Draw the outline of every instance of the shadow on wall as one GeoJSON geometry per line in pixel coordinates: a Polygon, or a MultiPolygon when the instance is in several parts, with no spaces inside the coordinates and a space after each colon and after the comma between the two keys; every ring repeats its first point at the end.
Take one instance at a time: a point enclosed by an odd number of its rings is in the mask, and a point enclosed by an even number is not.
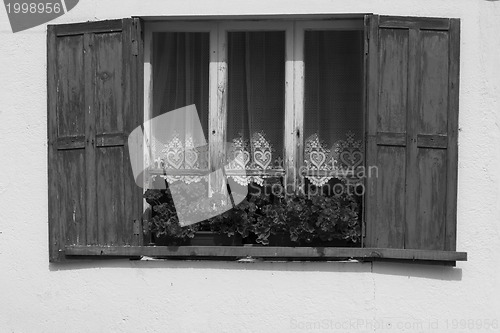
{"type": "Polygon", "coordinates": [[[174,269],[199,269],[242,270],[288,271],[338,273],[368,273],[432,279],[440,280],[457,281],[462,280],[462,269],[454,267],[436,265],[408,263],[380,262],[337,261],[331,262],[276,262],[252,261],[248,262],[228,261],[206,260],[199,261],[181,260],[156,260],[92,259],[86,260],[77,259],[59,263],[49,263],[49,270],[55,272],[63,270],[71,270],[105,268],[174,269]]]}
{"type": "Polygon", "coordinates": [[[462,269],[456,267],[444,266],[436,264],[426,265],[421,264],[405,263],[383,262],[374,262],[372,271],[374,274],[391,275],[413,277],[441,280],[454,281],[462,281],[462,269]]]}

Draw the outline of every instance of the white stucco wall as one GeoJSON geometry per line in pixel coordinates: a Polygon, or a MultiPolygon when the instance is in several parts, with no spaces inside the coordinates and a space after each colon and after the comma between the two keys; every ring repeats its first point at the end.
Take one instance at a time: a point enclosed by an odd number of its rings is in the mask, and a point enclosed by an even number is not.
{"type": "Polygon", "coordinates": [[[79,261],[58,265],[48,263],[47,191],[46,24],[15,34],[11,32],[5,9],[0,10],[0,332],[106,332],[110,331],[231,332],[265,332],[312,331],[368,332],[377,331],[434,332],[483,331],[478,327],[494,320],[500,325],[500,73],[500,2],[482,0],[346,1],[251,0],[115,1],[80,0],[76,8],[51,23],[61,23],[145,15],[184,15],[326,13],[372,13],[396,15],[458,17],[462,19],[461,51],[458,219],[457,249],[468,252],[469,261],[458,263],[456,268],[436,266],[389,263],[262,263],[156,261],[144,262],[123,260],[99,261],[79,261]],[[454,329],[455,320],[465,320],[470,329],[454,329]],[[345,320],[354,320],[352,327],[345,320]]]}

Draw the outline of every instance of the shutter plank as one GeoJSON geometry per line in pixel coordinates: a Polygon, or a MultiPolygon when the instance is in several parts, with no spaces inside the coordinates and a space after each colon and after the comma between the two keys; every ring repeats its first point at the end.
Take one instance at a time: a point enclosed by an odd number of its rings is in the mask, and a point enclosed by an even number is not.
{"type": "Polygon", "coordinates": [[[407,227],[405,248],[410,249],[444,250],[444,242],[446,202],[446,177],[442,176],[446,174],[446,150],[440,149],[419,149],[417,157],[418,164],[418,168],[415,173],[417,176],[417,190],[416,201],[412,203],[416,210],[416,222],[411,225],[407,219],[406,229],[407,227]]]}
{"type": "Polygon", "coordinates": [[[122,31],[123,21],[124,20],[118,19],[114,20],[109,20],[99,21],[68,24],[59,25],[55,26],[55,29],[57,36],[78,35],[82,35],[86,33],[108,33],[114,31],[122,31]]]}
{"type": "Polygon", "coordinates": [[[123,147],[99,147],[96,152],[97,168],[97,193],[94,195],[97,200],[97,216],[98,244],[109,245],[113,245],[118,244],[119,237],[122,238],[123,227],[127,222],[124,215],[123,167],[122,163],[123,159],[123,147]]]}
{"type": "Polygon", "coordinates": [[[57,100],[57,106],[62,112],[58,112],[57,123],[58,137],[62,138],[74,135],[85,135],[85,129],[84,94],[81,88],[84,83],[84,76],[80,74],[83,69],[83,35],[78,36],[71,36],[59,38],[57,42],[57,49],[58,69],[59,73],[58,78],[57,88],[59,92],[57,100]]]}
{"type": "Polygon", "coordinates": [[[458,120],[459,98],[460,39],[460,19],[450,19],[450,35],[449,40],[450,44],[449,55],[448,102],[448,120],[447,124],[448,128],[447,168],[446,213],[445,250],[452,251],[456,251],[456,232],[457,210],[457,189],[458,167],[458,120]]]}
{"type": "Polygon", "coordinates": [[[412,243],[412,239],[416,238],[420,238],[419,235],[414,235],[416,230],[420,231],[418,224],[417,216],[419,208],[416,204],[419,198],[417,158],[418,151],[417,142],[417,131],[418,121],[417,116],[421,101],[419,94],[419,90],[422,74],[419,67],[419,62],[421,55],[421,50],[418,43],[420,31],[414,28],[408,30],[408,102],[406,111],[407,115],[406,130],[407,134],[406,139],[406,173],[405,177],[406,185],[404,200],[406,200],[405,204],[404,237],[405,239],[403,249],[412,243]]]}
{"type": "Polygon", "coordinates": [[[61,257],[60,249],[65,244],[62,240],[61,224],[59,218],[59,195],[58,193],[57,166],[59,162],[57,154],[57,105],[58,101],[57,90],[57,48],[55,28],[49,25],[47,29],[47,124],[48,146],[48,205],[49,247],[49,261],[59,261],[61,257]]]}
{"type": "Polygon", "coordinates": [[[97,210],[96,192],[97,190],[96,175],[95,128],[95,63],[94,44],[93,46],[94,35],[86,33],[84,36],[84,70],[83,74],[85,78],[83,88],[85,96],[85,105],[84,109],[85,113],[85,163],[86,183],[86,229],[87,245],[98,245],[97,210]]]}
{"type": "Polygon", "coordinates": [[[416,17],[408,17],[386,16],[380,16],[380,27],[387,28],[403,29],[414,28],[420,28],[440,30],[449,30],[449,20],[445,18],[416,17]]]}
{"type": "Polygon", "coordinates": [[[60,195],[59,216],[64,227],[65,228],[61,231],[64,235],[66,244],[82,245],[86,244],[86,204],[85,200],[86,180],[85,173],[80,171],[85,169],[85,151],[82,149],[77,149],[73,150],[59,150],[58,153],[59,166],[58,164],[59,184],[60,182],[59,191],[60,195]]]}
{"type": "Polygon", "coordinates": [[[406,121],[408,74],[408,31],[395,29],[384,29],[380,31],[380,48],[381,52],[380,59],[380,67],[388,69],[380,72],[380,93],[377,120],[377,132],[396,133],[406,133],[406,121]]]}
{"type": "Polygon", "coordinates": [[[448,51],[449,45],[448,32],[440,31],[427,31],[423,30],[420,34],[420,38],[418,47],[423,51],[419,60],[418,69],[421,74],[420,98],[422,102],[419,112],[418,119],[418,132],[424,134],[447,134],[448,102],[448,79],[449,55],[448,51]]]}
{"type": "Polygon", "coordinates": [[[401,147],[387,147],[383,146],[378,148],[377,154],[378,158],[377,165],[383,165],[386,167],[378,169],[378,178],[379,182],[377,188],[376,197],[384,204],[378,204],[376,207],[375,217],[377,222],[377,228],[372,235],[372,242],[376,242],[380,247],[393,248],[402,248],[404,247],[405,193],[405,149],[401,147]]]}
{"type": "Polygon", "coordinates": [[[96,135],[114,133],[119,133],[123,131],[123,107],[122,103],[123,99],[121,85],[124,78],[122,75],[122,62],[117,60],[122,59],[122,31],[117,33],[95,34],[93,51],[96,58],[95,68],[93,70],[96,79],[96,94],[95,98],[96,108],[96,135]]]}
{"type": "MultiPolygon", "coordinates": [[[[122,61],[116,61],[122,58],[122,32],[110,32],[112,33],[95,34],[93,52],[95,59],[93,71],[96,86],[94,99],[95,107],[96,136],[103,136],[123,132],[123,120],[122,89],[121,85],[124,79],[122,72],[122,61]]],[[[96,149],[96,174],[97,188],[94,197],[97,213],[97,243],[107,245],[117,244],[119,230],[121,235],[121,224],[125,224],[123,212],[124,207],[123,178],[123,170],[122,166],[123,156],[123,143],[115,146],[104,145],[104,139],[96,149]]]]}

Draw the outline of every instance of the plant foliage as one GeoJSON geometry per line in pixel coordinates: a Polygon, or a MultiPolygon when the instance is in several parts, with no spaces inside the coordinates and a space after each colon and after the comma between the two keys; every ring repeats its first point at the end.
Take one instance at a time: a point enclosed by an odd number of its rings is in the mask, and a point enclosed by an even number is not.
{"type": "Polygon", "coordinates": [[[189,184],[181,197],[176,195],[175,205],[169,190],[147,190],[143,196],[152,207],[153,215],[149,222],[149,230],[157,237],[168,237],[176,239],[185,239],[194,237],[196,232],[201,230],[210,231],[231,236],[239,234],[244,238],[253,238],[257,243],[268,245],[273,235],[284,235],[295,244],[305,245],[312,242],[327,242],[335,240],[344,240],[355,244],[360,241],[361,228],[359,218],[359,207],[355,195],[346,193],[332,196],[295,194],[284,196],[265,194],[261,191],[249,194],[243,201],[223,213],[202,222],[181,226],[175,208],[210,216],[221,205],[225,205],[224,196],[218,195],[213,195],[210,200],[201,200],[204,192],[202,188],[198,188],[193,184],[189,184]]]}

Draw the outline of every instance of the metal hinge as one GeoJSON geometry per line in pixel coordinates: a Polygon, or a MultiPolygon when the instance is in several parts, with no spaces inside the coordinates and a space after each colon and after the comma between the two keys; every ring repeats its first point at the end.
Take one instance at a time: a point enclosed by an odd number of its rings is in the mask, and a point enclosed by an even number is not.
{"type": "Polygon", "coordinates": [[[367,30],[365,38],[365,43],[364,47],[365,49],[365,55],[368,55],[369,53],[369,48],[370,42],[369,44],[370,36],[369,30],[367,30]]]}
{"type": "Polygon", "coordinates": [[[369,17],[365,17],[364,28],[365,26],[365,35],[364,42],[365,50],[365,54],[366,56],[369,52],[369,48],[370,32],[371,28],[370,23],[370,19],[369,17]]]}
{"type": "Polygon", "coordinates": [[[139,52],[139,50],[138,41],[136,40],[132,40],[132,55],[137,56],[139,52]]]}

